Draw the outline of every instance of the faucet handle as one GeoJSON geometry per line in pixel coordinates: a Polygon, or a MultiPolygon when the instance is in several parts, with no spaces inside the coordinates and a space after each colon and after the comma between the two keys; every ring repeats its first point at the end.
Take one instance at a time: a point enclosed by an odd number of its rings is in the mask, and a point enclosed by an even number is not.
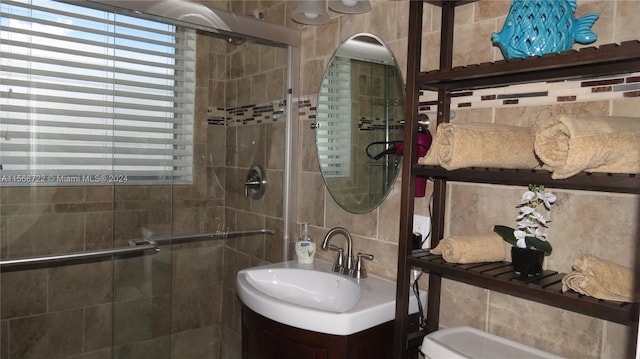
{"type": "Polygon", "coordinates": [[[332,267],[332,272],[337,272],[342,274],[344,271],[344,254],[343,256],[344,251],[343,248],[330,244],[329,246],[328,246],[330,250],[338,251],[338,254],[332,267]]]}
{"type": "Polygon", "coordinates": [[[355,267],[350,274],[351,277],[360,279],[368,277],[367,276],[367,272],[365,268],[364,261],[363,263],[362,259],[370,260],[370,261],[374,259],[374,256],[370,254],[360,253],[359,252],[356,256],[356,262],[355,267]]]}

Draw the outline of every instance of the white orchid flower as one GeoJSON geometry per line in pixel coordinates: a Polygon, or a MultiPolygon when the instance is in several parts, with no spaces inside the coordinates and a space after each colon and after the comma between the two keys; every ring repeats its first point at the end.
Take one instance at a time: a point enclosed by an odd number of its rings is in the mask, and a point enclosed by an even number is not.
{"type": "Polygon", "coordinates": [[[537,192],[537,198],[541,200],[544,204],[547,209],[550,209],[551,205],[556,201],[556,197],[554,194],[542,191],[537,192]]]}
{"type": "Polygon", "coordinates": [[[518,227],[519,229],[536,228],[538,227],[538,223],[530,221],[529,219],[525,219],[518,222],[517,221],[518,227]]]}
{"type": "Polygon", "coordinates": [[[534,212],[535,214],[535,209],[531,207],[527,206],[521,208],[519,213],[520,213],[517,218],[518,221],[530,217],[534,212]]]}
{"type": "Polygon", "coordinates": [[[520,200],[518,204],[521,205],[529,203],[535,199],[536,198],[536,194],[532,191],[526,191],[523,195],[521,200],[520,200]]]}
{"type": "Polygon", "coordinates": [[[542,241],[546,241],[546,233],[543,232],[539,229],[541,228],[536,228],[534,232],[535,233],[532,233],[535,237],[542,241]]]}
{"type": "Polygon", "coordinates": [[[514,237],[517,239],[516,244],[519,248],[525,248],[527,247],[525,238],[527,233],[521,230],[515,230],[514,233],[514,237]]]}
{"type": "Polygon", "coordinates": [[[537,211],[543,204],[548,211],[551,206],[557,200],[556,196],[551,193],[545,192],[543,185],[539,185],[529,184],[529,190],[523,194],[516,207],[520,209],[516,219],[517,223],[517,229],[512,232],[515,239],[515,245],[520,248],[529,248],[526,238],[536,238],[541,241],[546,242],[547,234],[543,232],[547,225],[551,220],[547,218],[537,211]]]}
{"type": "Polygon", "coordinates": [[[533,216],[540,224],[545,225],[549,222],[551,221],[547,219],[538,212],[536,211],[532,211],[534,212],[530,213],[530,216],[533,216]]]}

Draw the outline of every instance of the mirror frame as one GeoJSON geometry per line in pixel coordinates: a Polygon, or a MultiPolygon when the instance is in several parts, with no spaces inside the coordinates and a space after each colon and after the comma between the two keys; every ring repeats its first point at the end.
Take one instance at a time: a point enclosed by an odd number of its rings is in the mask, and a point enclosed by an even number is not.
{"type": "MultiPolygon", "coordinates": [[[[316,114],[316,123],[312,126],[316,131],[316,154],[325,186],[336,203],[347,212],[361,214],[373,211],[387,198],[399,176],[401,165],[401,149],[399,145],[399,156],[395,156],[392,146],[393,143],[402,143],[403,137],[405,90],[405,83],[402,72],[394,54],[384,40],[372,33],[355,33],[345,39],[338,47],[328,62],[324,71],[317,99],[316,114]],[[348,154],[341,167],[346,169],[345,162],[351,168],[338,172],[328,170],[328,161],[323,162],[321,154],[325,153],[326,148],[321,148],[321,143],[327,143],[327,133],[326,107],[335,103],[328,104],[327,94],[323,92],[323,86],[327,82],[331,67],[335,65],[336,57],[345,56],[345,45],[355,40],[364,45],[364,50],[356,48],[347,54],[351,64],[354,59],[362,63],[367,62],[384,65],[393,66],[393,74],[382,78],[392,77],[397,80],[390,85],[381,86],[384,88],[393,88],[396,101],[390,104],[389,96],[377,97],[378,101],[383,101],[386,113],[383,119],[385,131],[383,138],[373,139],[376,126],[372,109],[373,91],[369,91],[369,113],[361,109],[359,103],[352,100],[348,110],[358,107],[358,115],[351,114],[349,131],[357,131],[350,134],[348,154]],[[377,152],[389,152],[376,160],[369,154],[369,147],[375,143],[379,144],[370,151],[377,152]],[[396,107],[395,120],[387,115],[389,106],[396,107]],[[359,145],[364,142],[357,139],[368,131],[366,144],[359,145]],[[364,119],[363,112],[371,116],[369,120],[364,119]],[[370,190],[379,183],[380,190],[370,190]],[[373,53],[375,58],[368,58],[373,53]],[[368,39],[362,42],[360,38],[368,39]]],[[[355,81],[351,81],[351,94],[363,87],[363,83],[373,82],[373,76],[368,79],[359,76],[355,81]]],[[[342,130],[333,131],[337,134],[345,129],[344,125],[342,130]]],[[[385,67],[381,67],[379,71],[387,71],[385,67]]],[[[342,144],[343,153],[346,145],[342,144]]],[[[347,115],[341,113],[342,118],[347,115]]]]}

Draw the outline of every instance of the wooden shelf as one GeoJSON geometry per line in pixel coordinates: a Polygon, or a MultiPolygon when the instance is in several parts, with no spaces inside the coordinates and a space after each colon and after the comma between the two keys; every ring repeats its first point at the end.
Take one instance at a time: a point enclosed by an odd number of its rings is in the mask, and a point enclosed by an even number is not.
{"type": "Polygon", "coordinates": [[[598,48],[592,47],[520,59],[485,63],[454,68],[450,70],[437,70],[418,73],[417,86],[423,90],[432,90],[445,89],[449,91],[457,90],[503,86],[511,84],[539,82],[550,80],[554,81],[574,78],[612,75],[640,71],[640,63],[638,59],[640,52],[640,41],[636,40],[617,44],[602,45],[598,48]]]}
{"type": "MultiPolygon", "coordinates": [[[[455,7],[472,1],[428,0],[424,2],[442,7],[439,70],[420,72],[422,48],[423,1],[410,1],[408,41],[406,107],[406,121],[414,126],[405,126],[405,154],[403,161],[403,179],[418,176],[433,178],[432,246],[444,237],[447,190],[447,182],[462,182],[525,186],[531,183],[542,184],[550,188],[640,194],[640,174],[582,173],[563,180],[553,180],[549,171],[535,170],[487,168],[470,168],[448,171],[440,167],[411,164],[417,139],[417,113],[420,91],[438,91],[436,125],[449,122],[451,99],[458,91],[520,84],[626,74],[640,71],[640,41],[636,40],[540,56],[457,67],[452,67],[455,15],[455,7]]],[[[570,291],[563,294],[561,281],[565,274],[546,270],[540,278],[524,281],[517,279],[511,263],[505,262],[458,265],[446,263],[441,256],[431,255],[427,250],[413,251],[409,241],[413,232],[414,196],[413,181],[403,180],[401,197],[397,289],[397,298],[394,347],[394,359],[406,358],[408,351],[420,344],[413,339],[424,333],[411,333],[406,315],[408,303],[403,300],[410,292],[410,268],[420,268],[429,274],[428,300],[425,332],[438,330],[440,321],[441,279],[446,278],[597,318],[627,325],[637,325],[640,305],[599,300],[570,291]]]]}
{"type": "Polygon", "coordinates": [[[443,260],[441,256],[431,254],[425,250],[414,251],[408,259],[408,264],[413,267],[420,268],[427,272],[439,273],[442,277],[499,292],[523,298],[567,310],[626,325],[638,323],[638,305],[633,303],[625,303],[601,300],[583,295],[573,291],[563,293],[561,280],[566,275],[555,271],[545,270],[541,276],[527,280],[521,280],[514,271],[511,263],[505,262],[462,264],[450,264],[443,260]]]}
{"type": "Polygon", "coordinates": [[[632,174],[588,173],[583,173],[561,180],[551,178],[551,172],[543,170],[534,170],[487,168],[479,168],[475,167],[450,171],[438,166],[429,166],[415,165],[412,170],[418,176],[461,182],[480,183],[489,183],[507,185],[527,185],[531,183],[540,184],[552,188],[598,191],[636,194],[640,194],[640,175],[632,174]]]}
{"type": "Polygon", "coordinates": [[[440,7],[446,4],[447,5],[451,5],[455,7],[469,3],[475,2],[479,0],[424,0],[425,3],[428,3],[436,6],[440,6],[440,7]]]}

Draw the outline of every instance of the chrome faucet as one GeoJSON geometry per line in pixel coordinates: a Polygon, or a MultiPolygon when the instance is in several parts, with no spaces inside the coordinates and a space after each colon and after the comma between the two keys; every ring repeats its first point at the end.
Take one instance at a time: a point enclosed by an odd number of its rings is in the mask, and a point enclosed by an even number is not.
{"type": "Polygon", "coordinates": [[[342,274],[350,275],[353,269],[352,250],[352,238],[349,232],[345,228],[339,227],[333,227],[326,235],[322,243],[322,249],[325,250],[331,249],[339,252],[333,267],[333,270],[342,274]],[[343,257],[343,252],[342,248],[329,244],[331,238],[338,234],[342,234],[346,241],[346,252],[343,257]]]}

